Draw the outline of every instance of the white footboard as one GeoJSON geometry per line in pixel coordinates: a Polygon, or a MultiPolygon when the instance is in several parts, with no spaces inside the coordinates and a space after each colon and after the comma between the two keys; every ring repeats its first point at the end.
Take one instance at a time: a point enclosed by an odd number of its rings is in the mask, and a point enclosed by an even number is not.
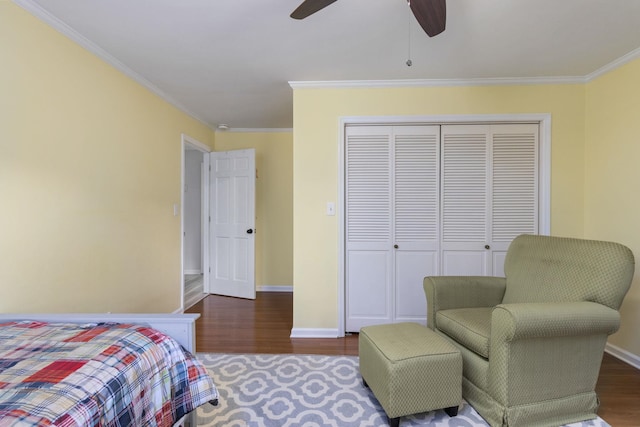
{"type": "Polygon", "coordinates": [[[87,313],[80,314],[64,313],[56,314],[15,313],[11,314],[0,314],[0,322],[20,320],[31,320],[47,322],[88,323],[104,322],[125,323],[141,324],[149,326],[172,337],[186,349],[192,353],[196,352],[195,323],[196,319],[200,317],[200,314],[131,314],[127,313],[123,314],[87,313]]]}

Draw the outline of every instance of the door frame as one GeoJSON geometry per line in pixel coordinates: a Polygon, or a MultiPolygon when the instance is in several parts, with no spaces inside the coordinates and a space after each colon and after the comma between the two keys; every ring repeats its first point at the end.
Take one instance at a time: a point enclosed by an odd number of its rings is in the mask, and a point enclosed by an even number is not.
{"type": "Polygon", "coordinates": [[[538,207],[539,211],[538,228],[540,234],[550,235],[551,157],[551,113],[535,113],[533,114],[496,114],[450,115],[402,116],[347,116],[339,118],[339,144],[338,197],[337,206],[339,225],[338,272],[338,337],[345,337],[346,311],[346,270],[345,259],[346,255],[345,208],[345,130],[347,125],[434,125],[457,124],[499,124],[522,123],[535,123],[539,125],[539,194],[538,207]]]}
{"type": "Polygon", "coordinates": [[[186,179],[185,161],[187,148],[198,150],[203,153],[203,170],[206,179],[202,179],[201,194],[201,228],[202,264],[204,287],[204,292],[208,294],[209,288],[209,276],[210,272],[209,255],[209,182],[208,176],[209,164],[209,157],[207,154],[212,151],[210,147],[203,143],[185,134],[181,134],[181,166],[180,209],[180,284],[181,288],[180,295],[181,300],[179,312],[184,312],[185,306],[184,259],[184,233],[185,229],[184,212],[184,208],[185,198],[184,191],[186,179]]]}

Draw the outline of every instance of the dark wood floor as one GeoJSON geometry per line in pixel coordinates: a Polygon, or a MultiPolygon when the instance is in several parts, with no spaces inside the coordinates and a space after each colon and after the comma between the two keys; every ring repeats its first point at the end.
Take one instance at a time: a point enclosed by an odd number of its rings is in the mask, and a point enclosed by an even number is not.
{"type": "MultiPolygon", "coordinates": [[[[196,324],[197,352],[240,353],[358,355],[358,335],[354,334],[344,338],[328,339],[289,338],[292,326],[293,297],[291,293],[258,292],[256,300],[248,300],[210,295],[189,309],[188,312],[202,314],[196,324]]],[[[598,415],[614,427],[640,427],[640,371],[610,355],[605,353],[596,390],[601,401],[598,415]]]]}

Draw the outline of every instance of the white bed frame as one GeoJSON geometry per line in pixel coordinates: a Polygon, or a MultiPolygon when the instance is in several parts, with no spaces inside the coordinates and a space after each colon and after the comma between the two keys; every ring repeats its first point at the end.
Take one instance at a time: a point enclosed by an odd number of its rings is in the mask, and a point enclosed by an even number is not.
{"type": "Polygon", "coordinates": [[[19,320],[30,320],[50,322],[85,323],[108,322],[142,324],[156,329],[173,338],[191,353],[195,353],[196,347],[195,324],[196,319],[200,317],[200,314],[128,314],[95,313],[73,314],[68,313],[52,314],[11,313],[13,314],[0,314],[0,322],[19,320]]]}

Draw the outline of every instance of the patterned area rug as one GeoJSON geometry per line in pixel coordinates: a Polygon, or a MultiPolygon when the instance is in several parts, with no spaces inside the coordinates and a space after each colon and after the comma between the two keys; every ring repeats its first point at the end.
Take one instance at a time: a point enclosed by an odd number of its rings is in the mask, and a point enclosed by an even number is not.
{"type": "MultiPolygon", "coordinates": [[[[200,353],[196,355],[206,366],[218,389],[220,404],[216,407],[206,405],[198,409],[198,426],[277,427],[283,426],[388,427],[388,418],[370,390],[364,387],[359,373],[357,357],[297,355],[253,355],[200,353]]],[[[444,426],[471,427],[488,425],[471,406],[464,401],[456,417],[451,418],[442,410],[434,411],[401,418],[400,426],[444,426]]],[[[571,424],[570,427],[610,426],[599,418],[589,422],[571,424]]]]}

